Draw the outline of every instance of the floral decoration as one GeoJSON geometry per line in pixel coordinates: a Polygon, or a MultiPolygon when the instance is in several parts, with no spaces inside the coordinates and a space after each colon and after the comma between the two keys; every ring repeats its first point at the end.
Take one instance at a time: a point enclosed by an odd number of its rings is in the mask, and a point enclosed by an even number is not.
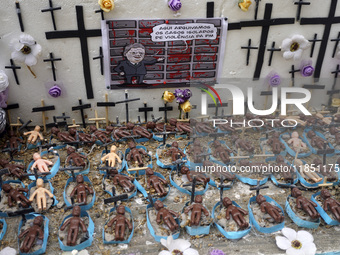
{"type": "Polygon", "coordinates": [[[166,103],[172,103],[174,101],[175,97],[174,93],[173,93],[169,91],[165,91],[162,96],[162,98],[165,102],[166,103]]]}
{"type": "Polygon", "coordinates": [[[290,38],[287,38],[283,40],[281,47],[283,51],[284,51],[283,56],[286,60],[289,59],[294,58],[292,59],[296,60],[300,59],[304,50],[310,47],[310,43],[309,42],[304,36],[300,35],[295,35],[290,38]]]}
{"type": "Polygon", "coordinates": [[[198,251],[189,247],[191,246],[190,242],[184,239],[178,239],[174,240],[172,236],[168,236],[167,239],[161,239],[161,244],[167,248],[167,250],[164,250],[159,253],[159,255],[199,255],[198,251]]]}
{"type": "Polygon", "coordinates": [[[304,77],[308,77],[313,75],[315,69],[314,68],[312,65],[312,61],[310,60],[306,61],[302,61],[300,67],[300,74],[304,77]]]}
{"type": "Polygon", "coordinates": [[[216,249],[211,249],[213,250],[209,251],[208,255],[226,255],[222,250],[216,249]]]}
{"type": "Polygon", "coordinates": [[[275,73],[276,74],[272,74],[269,78],[268,81],[270,86],[272,87],[276,87],[280,85],[281,83],[281,78],[279,74],[275,73]]]}
{"type": "Polygon", "coordinates": [[[179,103],[179,107],[180,113],[179,118],[183,117],[182,116],[182,111],[185,113],[187,113],[191,111],[192,107],[189,101],[192,95],[192,93],[190,89],[176,89],[174,92],[174,94],[176,98],[176,102],[179,103]]]}
{"type": "Polygon", "coordinates": [[[8,78],[4,71],[2,70],[0,70],[0,107],[5,108],[7,107],[8,92],[9,88],[8,87],[9,83],[8,78]]]}
{"type": "Polygon", "coordinates": [[[112,0],[98,0],[98,4],[99,4],[101,9],[105,12],[109,12],[113,10],[114,8],[114,1],[112,0]]]}
{"type": "Polygon", "coordinates": [[[61,96],[62,92],[61,88],[56,84],[50,88],[48,92],[50,96],[51,96],[55,98],[56,98],[60,96],[61,96]]]}
{"type": "Polygon", "coordinates": [[[239,0],[239,1],[238,5],[241,10],[245,12],[247,12],[249,8],[252,3],[250,0],[239,0]]]}
{"type": "Polygon", "coordinates": [[[169,8],[173,11],[179,11],[181,9],[182,5],[181,1],[179,0],[169,0],[168,3],[169,8]]]}

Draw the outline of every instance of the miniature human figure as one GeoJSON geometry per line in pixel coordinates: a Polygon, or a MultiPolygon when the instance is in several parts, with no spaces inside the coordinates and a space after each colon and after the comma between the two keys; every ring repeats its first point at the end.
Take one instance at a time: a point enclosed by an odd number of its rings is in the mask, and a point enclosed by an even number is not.
{"type": "Polygon", "coordinates": [[[126,127],[120,127],[113,130],[113,135],[117,141],[123,138],[131,136],[130,130],[129,132],[126,127]]]}
{"type": "Polygon", "coordinates": [[[324,145],[326,141],[321,138],[322,137],[317,136],[315,132],[311,130],[307,132],[307,135],[310,140],[311,140],[311,144],[312,146],[317,148],[320,149],[324,149],[324,145]]]}
{"type": "Polygon", "coordinates": [[[197,138],[193,143],[191,147],[188,151],[189,154],[193,156],[194,160],[194,163],[201,163],[203,159],[203,156],[198,156],[204,153],[204,149],[199,140],[197,138]]]}
{"type": "Polygon", "coordinates": [[[107,225],[108,227],[112,227],[114,224],[115,222],[115,240],[118,241],[124,241],[125,231],[126,224],[131,232],[133,228],[133,227],[131,223],[125,216],[125,208],[123,205],[119,205],[117,208],[117,215],[109,221],[107,225]]]}
{"type": "Polygon", "coordinates": [[[278,155],[276,158],[276,164],[279,166],[285,167],[285,170],[288,170],[286,171],[280,171],[280,173],[284,179],[284,181],[288,182],[289,183],[293,183],[293,179],[292,168],[286,164],[284,159],[282,155],[278,155]]]}
{"type": "Polygon", "coordinates": [[[239,149],[239,148],[244,150],[250,153],[253,153],[255,149],[253,145],[248,141],[245,140],[238,137],[238,135],[232,135],[232,140],[235,144],[236,148],[239,149]]]}
{"type": "Polygon", "coordinates": [[[52,127],[51,131],[51,135],[52,134],[58,137],[59,140],[63,142],[73,142],[77,140],[72,136],[71,136],[69,132],[61,132],[60,129],[56,127],[52,127]]]}
{"type": "Polygon", "coordinates": [[[15,176],[20,179],[22,179],[26,176],[22,176],[26,173],[24,172],[25,166],[21,164],[18,164],[10,163],[10,161],[5,159],[0,159],[0,166],[3,168],[7,168],[11,174],[15,176]]]}
{"type": "Polygon", "coordinates": [[[186,214],[190,211],[192,211],[191,216],[191,221],[190,219],[191,226],[196,226],[200,225],[201,216],[202,210],[207,218],[209,215],[209,211],[202,205],[203,199],[201,195],[196,195],[194,201],[195,203],[192,204],[184,209],[184,213],[186,213],[186,214]]]}
{"type": "Polygon", "coordinates": [[[122,163],[122,161],[118,155],[117,156],[116,151],[117,147],[114,145],[112,145],[110,149],[110,153],[107,154],[103,157],[101,159],[102,162],[108,161],[108,165],[111,167],[115,167],[116,163],[116,159],[119,163],[122,163]]]}
{"type": "Polygon", "coordinates": [[[164,222],[172,232],[173,232],[179,228],[179,226],[175,220],[173,216],[178,217],[180,215],[172,210],[165,208],[163,204],[160,200],[158,200],[154,202],[154,207],[158,212],[156,221],[159,225],[163,219],[164,222]]]}
{"type": "Polygon", "coordinates": [[[67,163],[70,163],[72,161],[76,166],[80,166],[85,167],[86,163],[85,163],[84,159],[88,159],[87,158],[86,156],[76,152],[75,148],[71,147],[70,146],[67,150],[67,155],[68,153],[67,159],[67,163]]]}
{"type": "Polygon", "coordinates": [[[26,136],[29,135],[27,142],[31,144],[34,144],[38,138],[38,136],[41,141],[44,139],[40,132],[40,126],[36,125],[33,131],[26,132],[22,133],[26,136]]]}
{"type": "Polygon", "coordinates": [[[269,214],[275,221],[275,222],[280,223],[284,221],[284,217],[285,216],[281,215],[281,211],[278,207],[271,204],[272,203],[267,202],[265,197],[260,194],[256,196],[256,201],[260,206],[261,212],[269,214]]]}
{"type": "Polygon", "coordinates": [[[36,196],[36,202],[38,206],[39,211],[43,211],[46,210],[47,206],[47,204],[46,195],[47,195],[51,198],[53,198],[53,194],[50,191],[43,187],[44,186],[44,182],[43,179],[39,178],[38,178],[36,182],[36,187],[37,187],[33,194],[30,196],[29,201],[33,201],[36,196]]]}
{"type": "Polygon", "coordinates": [[[171,125],[167,125],[164,123],[156,123],[152,121],[149,121],[148,123],[147,121],[146,128],[149,129],[159,132],[163,132],[164,130],[164,124],[165,126],[165,131],[168,132],[174,132],[176,128],[176,127],[171,125]]]}
{"type": "Polygon", "coordinates": [[[139,164],[138,165],[139,167],[143,167],[144,163],[143,162],[142,155],[147,155],[146,151],[143,149],[138,149],[136,148],[136,144],[132,141],[131,140],[128,144],[130,151],[127,155],[127,161],[131,161],[131,156],[135,162],[139,164]]]}
{"type": "Polygon", "coordinates": [[[192,128],[188,122],[177,121],[177,119],[173,118],[172,117],[169,121],[169,124],[172,126],[176,127],[178,132],[186,133],[190,133],[192,132],[192,128]]]}
{"type": "Polygon", "coordinates": [[[307,148],[307,146],[299,137],[299,135],[297,131],[293,131],[295,132],[292,132],[291,137],[287,142],[288,144],[292,144],[293,146],[293,150],[296,152],[300,150],[303,150],[307,148]]]}
{"type": "Polygon", "coordinates": [[[130,177],[125,175],[119,174],[117,170],[115,169],[109,171],[109,178],[112,179],[114,185],[119,185],[125,190],[131,192],[135,189],[135,185],[131,182],[133,182],[133,178],[130,177]]]}
{"type": "Polygon", "coordinates": [[[31,168],[31,170],[34,170],[34,168],[39,168],[37,169],[41,172],[49,172],[48,166],[53,165],[53,162],[48,160],[42,159],[39,153],[34,153],[33,156],[33,160],[35,161],[31,168]]]}
{"type": "Polygon", "coordinates": [[[145,48],[142,44],[138,43],[134,43],[126,46],[123,54],[126,59],[119,62],[117,66],[113,70],[117,72],[122,76],[125,76],[126,84],[132,84],[132,78],[135,77],[137,78],[137,84],[143,84],[144,77],[147,73],[147,69],[146,69],[145,65],[152,65],[156,63],[164,60],[164,58],[160,58],[147,61],[148,60],[144,60],[145,54],[145,48]]]}
{"type": "Polygon", "coordinates": [[[305,197],[303,197],[301,191],[297,188],[293,188],[291,192],[292,197],[296,198],[296,205],[298,209],[301,209],[308,214],[311,218],[315,220],[319,218],[320,216],[318,212],[316,211],[315,207],[317,207],[317,204],[310,200],[305,197]]]}
{"type": "Polygon", "coordinates": [[[167,195],[167,191],[165,189],[163,185],[167,185],[167,181],[155,175],[154,176],[154,171],[150,168],[149,167],[146,169],[147,181],[147,189],[150,189],[151,185],[152,186],[160,197],[163,197],[167,195]]]}
{"type": "Polygon", "coordinates": [[[323,165],[323,163],[320,158],[316,158],[313,160],[313,164],[315,164],[315,166],[319,171],[319,173],[325,177],[327,177],[327,181],[332,182],[337,181],[338,177],[337,173],[336,173],[326,166],[323,165]]]}
{"type": "Polygon", "coordinates": [[[220,157],[222,161],[222,162],[226,164],[230,162],[230,157],[229,159],[230,154],[232,151],[225,146],[222,145],[220,141],[216,140],[212,143],[212,147],[214,148],[213,155],[215,157],[220,157]]]}
{"type": "Polygon", "coordinates": [[[226,219],[229,220],[230,220],[230,215],[231,215],[233,219],[237,224],[240,228],[241,230],[249,227],[249,223],[245,220],[244,215],[248,215],[248,212],[241,208],[233,205],[231,200],[227,197],[224,197],[222,201],[223,204],[226,208],[226,219]]]}
{"type": "Polygon", "coordinates": [[[31,203],[23,194],[22,192],[28,192],[28,189],[26,188],[13,188],[10,184],[6,183],[2,185],[2,189],[7,193],[8,199],[8,206],[11,207],[13,206],[13,201],[14,201],[18,204],[16,205],[20,205],[25,208],[29,207],[29,206],[31,203]]]}
{"type": "Polygon", "coordinates": [[[103,143],[107,143],[111,141],[111,139],[107,136],[105,131],[98,130],[96,127],[97,126],[91,125],[90,128],[90,132],[95,136],[103,143]]]}
{"type": "Polygon", "coordinates": [[[205,170],[211,174],[216,178],[221,178],[221,175],[225,180],[232,181],[236,178],[235,175],[227,171],[218,171],[216,168],[216,167],[213,162],[209,161],[210,160],[207,160],[203,161],[203,166],[205,170]]]}
{"type": "Polygon", "coordinates": [[[10,149],[17,149],[19,145],[18,142],[21,143],[23,142],[23,140],[15,135],[15,134],[13,130],[10,130],[9,133],[10,138],[9,139],[9,143],[10,149]]]}
{"type": "MultiPolygon", "coordinates": [[[[69,133],[75,140],[79,139],[81,141],[88,142],[93,142],[93,144],[96,140],[95,136],[93,136],[90,134],[83,133],[79,132],[77,133],[77,130],[75,128],[71,128],[69,129],[69,133]],[[77,139],[77,134],[78,134],[78,138],[77,139]]],[[[92,143],[88,143],[90,144],[92,143]]]]}
{"type": "Polygon", "coordinates": [[[200,133],[213,133],[215,132],[215,128],[214,128],[207,123],[205,122],[198,122],[198,121],[194,119],[190,119],[189,122],[191,126],[191,127],[195,127],[197,132],[200,133]]]}
{"type": "Polygon", "coordinates": [[[329,130],[330,134],[334,136],[335,137],[335,141],[338,146],[340,143],[340,133],[338,129],[335,127],[333,126],[329,128],[329,130]]]}
{"type": "Polygon", "coordinates": [[[231,125],[228,119],[228,122],[223,124],[219,124],[218,127],[220,130],[224,131],[228,131],[232,133],[233,131],[234,133],[236,129],[232,126],[231,125]]]}
{"type": "Polygon", "coordinates": [[[77,184],[73,189],[70,195],[71,199],[76,193],[77,195],[77,202],[86,204],[87,202],[87,192],[86,192],[87,190],[89,194],[93,194],[94,193],[93,189],[86,184],[82,175],[77,175],[76,180],[77,184]]]}
{"type": "Polygon", "coordinates": [[[197,182],[202,182],[205,186],[210,180],[210,178],[201,173],[194,171],[190,171],[188,167],[184,166],[182,166],[180,171],[181,173],[186,175],[189,181],[192,182],[194,177],[195,177],[197,182]]]}
{"type": "Polygon", "coordinates": [[[64,231],[67,226],[70,225],[69,228],[67,236],[67,246],[75,246],[77,241],[79,230],[79,228],[80,226],[83,232],[87,232],[87,228],[85,224],[81,218],[80,219],[81,209],[79,206],[75,206],[72,211],[72,217],[68,218],[61,227],[60,230],[63,231],[64,231]]]}
{"type": "Polygon", "coordinates": [[[145,138],[150,139],[153,137],[153,134],[151,133],[145,128],[141,126],[137,125],[137,126],[130,122],[129,121],[126,125],[127,129],[131,130],[133,134],[133,135],[140,136],[145,138]]]}
{"type": "Polygon", "coordinates": [[[19,234],[18,238],[20,239],[24,237],[25,235],[25,238],[21,245],[20,250],[20,251],[24,253],[28,253],[34,245],[36,241],[36,238],[43,240],[44,236],[44,232],[41,227],[42,227],[44,220],[42,216],[38,216],[34,218],[33,222],[33,226],[30,227],[24,231],[19,234]]]}
{"type": "Polygon", "coordinates": [[[322,181],[322,179],[315,171],[311,171],[311,169],[306,169],[307,165],[303,164],[302,160],[296,159],[295,158],[294,163],[297,167],[297,170],[298,168],[301,175],[304,179],[310,179],[314,181],[316,183],[322,181]]]}
{"type": "Polygon", "coordinates": [[[267,145],[271,146],[272,150],[274,154],[280,154],[282,150],[285,150],[285,148],[284,144],[280,141],[279,137],[279,133],[278,132],[274,132],[272,135],[272,137],[267,140],[267,145]]]}
{"type": "Polygon", "coordinates": [[[168,149],[167,150],[166,155],[169,156],[171,155],[171,158],[173,162],[177,160],[179,155],[180,156],[183,158],[186,156],[178,147],[178,143],[176,141],[172,143],[170,148],[168,149]]]}
{"type": "Polygon", "coordinates": [[[329,209],[339,223],[340,221],[340,202],[332,198],[330,193],[327,189],[323,189],[322,191],[321,189],[321,197],[324,199],[323,204],[323,208],[325,211],[326,213],[329,209]]]}

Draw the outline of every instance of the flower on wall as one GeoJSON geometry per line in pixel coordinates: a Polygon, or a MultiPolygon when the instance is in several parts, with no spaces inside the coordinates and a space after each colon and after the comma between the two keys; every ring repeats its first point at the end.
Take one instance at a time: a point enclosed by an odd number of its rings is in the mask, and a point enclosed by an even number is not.
{"type": "Polygon", "coordinates": [[[36,42],[32,36],[27,34],[24,34],[20,35],[19,40],[13,40],[11,43],[12,51],[11,55],[12,59],[16,60],[20,62],[24,62],[27,66],[31,66],[36,65],[37,61],[37,58],[41,52],[42,47],[38,44],[36,42]]]}
{"type": "Polygon", "coordinates": [[[114,1],[112,0],[98,0],[98,4],[99,4],[101,9],[105,12],[109,12],[113,10],[114,8],[114,1]]]}
{"type": "Polygon", "coordinates": [[[281,78],[279,74],[273,71],[271,72],[267,75],[266,80],[269,86],[274,87],[276,87],[280,85],[281,83],[281,78]]]}
{"type": "Polygon", "coordinates": [[[182,116],[182,111],[185,113],[187,113],[191,111],[192,107],[191,103],[189,101],[192,95],[192,93],[190,89],[183,89],[185,90],[179,89],[175,89],[175,90],[174,94],[176,98],[176,102],[179,103],[179,108],[180,112],[179,117],[180,119],[182,116]]]}
{"type": "Polygon", "coordinates": [[[247,12],[249,8],[252,3],[250,0],[239,0],[239,1],[238,5],[241,10],[245,12],[247,12]]]}
{"type": "Polygon", "coordinates": [[[308,77],[313,75],[314,71],[314,67],[312,65],[312,61],[310,60],[306,61],[302,61],[300,67],[300,74],[304,77],[308,77]]]}
{"type": "Polygon", "coordinates": [[[281,47],[283,51],[284,51],[283,56],[286,60],[289,59],[294,58],[292,59],[296,60],[300,59],[304,50],[310,47],[309,41],[306,39],[301,35],[295,35],[290,38],[287,38],[283,40],[281,47]]]}
{"type": "Polygon", "coordinates": [[[189,247],[191,246],[190,242],[184,239],[178,239],[174,240],[172,236],[168,236],[167,239],[161,239],[161,244],[167,248],[169,250],[164,250],[159,253],[159,255],[199,255],[198,251],[189,247]]]}
{"type": "Polygon", "coordinates": [[[179,11],[181,9],[182,5],[181,1],[179,0],[169,0],[168,3],[169,8],[173,11],[179,11]]]}
{"type": "Polygon", "coordinates": [[[8,87],[9,83],[8,78],[4,71],[2,70],[0,70],[0,107],[4,108],[7,107],[8,91],[8,87]]]}
{"type": "Polygon", "coordinates": [[[165,102],[166,103],[172,103],[174,101],[175,97],[175,96],[172,92],[168,91],[165,91],[162,96],[162,98],[165,102]]]}

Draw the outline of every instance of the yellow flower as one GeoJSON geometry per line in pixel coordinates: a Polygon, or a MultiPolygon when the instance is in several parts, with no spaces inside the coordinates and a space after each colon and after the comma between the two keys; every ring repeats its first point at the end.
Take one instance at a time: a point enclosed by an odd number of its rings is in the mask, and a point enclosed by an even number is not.
{"type": "Polygon", "coordinates": [[[249,7],[252,3],[251,0],[240,0],[238,6],[239,4],[239,9],[240,7],[242,11],[247,12],[249,7]]]}
{"type": "Polygon", "coordinates": [[[184,103],[180,104],[180,106],[183,111],[184,112],[186,113],[191,111],[192,107],[192,106],[189,101],[189,100],[185,101],[184,103]]]}
{"type": "Polygon", "coordinates": [[[162,98],[166,103],[170,103],[174,101],[175,97],[175,96],[172,92],[168,91],[165,91],[163,94],[162,98]]]}
{"type": "Polygon", "coordinates": [[[101,9],[106,12],[109,12],[114,9],[114,1],[112,0],[98,0],[98,4],[99,4],[101,9]]]}
{"type": "Polygon", "coordinates": [[[332,106],[335,107],[340,107],[340,99],[336,98],[333,98],[332,101],[332,106]]]}

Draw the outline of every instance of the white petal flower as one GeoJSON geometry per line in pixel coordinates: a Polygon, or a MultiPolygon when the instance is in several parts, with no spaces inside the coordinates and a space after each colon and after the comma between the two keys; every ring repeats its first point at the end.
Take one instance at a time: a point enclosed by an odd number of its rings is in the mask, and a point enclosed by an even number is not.
{"type": "Polygon", "coordinates": [[[4,71],[2,70],[0,70],[0,92],[2,92],[6,90],[9,84],[8,78],[4,71]]]}
{"type": "Polygon", "coordinates": [[[310,45],[309,41],[304,38],[304,36],[300,35],[295,35],[290,38],[287,38],[283,40],[281,47],[282,50],[284,51],[283,56],[286,59],[294,58],[294,60],[296,60],[300,59],[304,50],[310,47],[310,45]]]}
{"type": "Polygon", "coordinates": [[[283,250],[286,250],[286,254],[289,255],[314,255],[316,252],[316,247],[314,243],[313,244],[314,239],[312,235],[308,232],[306,231],[300,231],[296,232],[295,230],[288,228],[283,228],[282,231],[283,236],[276,236],[276,243],[279,248],[283,250]]]}
{"type": "Polygon", "coordinates": [[[12,53],[11,55],[12,59],[16,60],[20,62],[24,62],[27,66],[32,66],[36,64],[37,62],[37,57],[41,52],[42,49],[40,45],[36,43],[33,37],[27,34],[22,34],[19,39],[12,40],[12,41],[10,45],[12,49],[12,53]]]}
{"type": "Polygon", "coordinates": [[[79,251],[77,250],[73,250],[70,252],[65,252],[61,254],[64,255],[89,255],[88,251],[87,250],[83,250],[79,251]]]}
{"type": "Polygon", "coordinates": [[[164,251],[166,250],[160,252],[159,255],[199,255],[198,251],[189,247],[191,246],[190,242],[184,239],[178,239],[174,240],[172,236],[170,236],[166,238],[168,239],[161,239],[161,244],[167,248],[168,250],[169,251],[164,251]]]}

